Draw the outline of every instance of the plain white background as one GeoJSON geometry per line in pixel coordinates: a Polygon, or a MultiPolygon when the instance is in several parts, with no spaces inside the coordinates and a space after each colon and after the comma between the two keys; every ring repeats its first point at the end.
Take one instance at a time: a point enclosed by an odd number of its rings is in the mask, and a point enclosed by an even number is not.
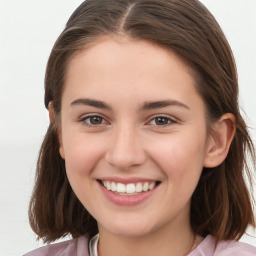
{"type": "MultiPolygon", "coordinates": [[[[78,0],[48,0],[40,1],[28,0],[18,1],[0,0],[0,140],[0,169],[1,173],[0,184],[0,255],[11,256],[20,255],[43,244],[36,242],[35,237],[29,226],[27,215],[27,210],[30,196],[33,186],[37,154],[42,140],[48,125],[48,117],[43,102],[44,92],[43,87],[45,67],[51,48],[57,37],[64,27],[67,20],[71,14],[82,1],[78,0]]],[[[256,92],[256,52],[255,48],[256,42],[256,0],[203,0],[202,1],[216,17],[224,31],[232,47],[237,63],[240,85],[240,93],[241,107],[247,114],[246,121],[252,127],[251,131],[254,141],[256,140],[256,104],[255,100],[256,92]]],[[[252,244],[256,245],[256,239],[245,235],[242,240],[252,244]]]]}

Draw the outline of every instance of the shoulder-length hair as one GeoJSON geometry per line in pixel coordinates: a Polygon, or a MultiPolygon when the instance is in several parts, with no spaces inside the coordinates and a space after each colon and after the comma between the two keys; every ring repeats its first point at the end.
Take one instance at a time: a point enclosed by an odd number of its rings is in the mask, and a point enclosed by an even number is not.
{"type": "MultiPolygon", "coordinates": [[[[102,36],[127,36],[134,39],[149,41],[174,52],[193,69],[198,92],[204,101],[206,107],[208,127],[225,113],[232,113],[236,119],[236,133],[225,161],[220,165],[214,168],[204,168],[201,177],[192,197],[191,204],[191,224],[194,232],[203,236],[210,234],[219,239],[239,239],[245,232],[248,225],[255,225],[250,194],[245,182],[245,173],[252,182],[247,162],[249,155],[255,167],[255,153],[253,144],[244,121],[240,114],[238,102],[238,84],[237,73],[234,58],[230,47],[221,29],[213,16],[198,0],[87,0],[78,7],[68,21],[64,30],[56,41],[49,58],[45,78],[45,107],[52,101],[57,118],[60,114],[61,106],[61,98],[64,87],[65,76],[67,65],[74,54],[102,36]]],[[[70,233],[74,238],[85,234],[90,237],[97,233],[97,224],[95,220],[87,211],[76,197],[67,179],[64,160],[60,156],[56,124],[50,124],[40,150],[37,166],[36,181],[29,209],[30,224],[35,233],[46,242],[50,242],[70,233]]]]}

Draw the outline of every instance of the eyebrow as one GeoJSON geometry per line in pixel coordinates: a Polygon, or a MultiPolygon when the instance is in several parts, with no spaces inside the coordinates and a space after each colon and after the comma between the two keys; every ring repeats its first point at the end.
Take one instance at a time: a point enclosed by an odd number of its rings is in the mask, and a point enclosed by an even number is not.
{"type": "Polygon", "coordinates": [[[167,107],[170,106],[176,106],[184,108],[189,110],[189,107],[186,105],[178,101],[174,100],[160,100],[162,101],[158,101],[146,102],[144,103],[140,110],[150,110],[154,109],[167,107]]]}
{"type": "MultiPolygon", "coordinates": [[[[162,108],[170,106],[176,106],[181,107],[187,109],[189,109],[190,108],[186,105],[178,101],[174,100],[161,100],[159,101],[152,101],[146,102],[140,107],[140,111],[152,110],[155,109],[162,108]]],[[[93,99],[86,98],[82,98],[76,100],[71,103],[71,106],[82,105],[92,106],[93,107],[107,110],[111,110],[112,108],[107,104],[102,101],[97,100],[93,99]]]]}
{"type": "Polygon", "coordinates": [[[84,98],[80,99],[78,99],[72,102],[71,105],[71,106],[80,105],[84,105],[91,106],[97,108],[109,110],[111,110],[111,107],[107,104],[101,101],[92,99],[84,98]]]}

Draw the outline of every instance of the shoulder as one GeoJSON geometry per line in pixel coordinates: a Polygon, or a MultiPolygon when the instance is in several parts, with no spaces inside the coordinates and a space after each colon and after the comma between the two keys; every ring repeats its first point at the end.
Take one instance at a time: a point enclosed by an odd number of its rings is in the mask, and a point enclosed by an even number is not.
{"type": "Polygon", "coordinates": [[[220,241],[216,242],[216,239],[210,235],[208,235],[201,243],[189,256],[255,256],[256,254],[256,247],[253,246],[242,242],[232,240],[220,241]]]}
{"type": "Polygon", "coordinates": [[[222,241],[218,242],[215,252],[216,256],[255,256],[256,254],[256,247],[253,246],[242,242],[230,240],[226,241],[222,241]]]}
{"type": "Polygon", "coordinates": [[[88,247],[88,241],[87,237],[83,236],[76,239],[74,239],[54,244],[50,244],[48,245],[32,251],[24,255],[25,256],[50,256],[54,255],[63,256],[71,256],[69,255],[76,256],[89,256],[88,247]]]}

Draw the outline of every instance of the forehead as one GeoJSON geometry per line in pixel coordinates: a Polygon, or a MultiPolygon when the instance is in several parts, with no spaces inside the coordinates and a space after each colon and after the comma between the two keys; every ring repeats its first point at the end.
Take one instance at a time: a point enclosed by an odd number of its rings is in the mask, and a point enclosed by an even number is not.
{"type": "Polygon", "coordinates": [[[80,66],[86,73],[86,68],[89,69],[97,68],[102,71],[116,71],[116,75],[121,70],[132,71],[136,67],[138,71],[137,73],[141,72],[142,68],[154,71],[158,69],[173,71],[174,65],[187,74],[191,79],[194,75],[194,71],[176,54],[171,50],[154,43],[143,40],[138,40],[127,37],[117,37],[111,38],[106,36],[102,36],[90,43],[85,45],[83,49],[75,52],[67,64],[66,75],[66,81],[81,70],[77,68],[80,66]]]}
{"type": "Polygon", "coordinates": [[[78,61],[85,57],[91,65],[95,63],[98,65],[102,64],[104,68],[108,67],[104,64],[110,64],[108,61],[118,62],[120,68],[123,59],[124,63],[128,60],[132,62],[138,66],[141,64],[140,60],[145,63],[157,65],[166,62],[167,66],[170,58],[175,58],[175,62],[182,68],[188,72],[193,75],[194,71],[187,63],[172,50],[164,46],[151,42],[145,40],[135,39],[131,38],[127,36],[115,36],[111,37],[105,36],[101,36],[90,42],[88,44],[86,43],[82,49],[75,52],[68,62],[67,69],[68,73],[72,68],[73,64],[78,61]]]}
{"type": "Polygon", "coordinates": [[[70,61],[67,68],[64,93],[66,90],[70,96],[77,97],[82,93],[86,96],[92,96],[99,95],[103,96],[119,94],[123,96],[135,98],[139,95],[151,97],[155,95],[155,97],[163,97],[169,95],[178,99],[181,95],[195,93],[195,82],[193,72],[189,66],[184,63],[174,52],[158,45],[145,41],[134,40],[127,38],[115,39],[106,37],[102,37],[83,50],[77,52],[70,61]]]}

